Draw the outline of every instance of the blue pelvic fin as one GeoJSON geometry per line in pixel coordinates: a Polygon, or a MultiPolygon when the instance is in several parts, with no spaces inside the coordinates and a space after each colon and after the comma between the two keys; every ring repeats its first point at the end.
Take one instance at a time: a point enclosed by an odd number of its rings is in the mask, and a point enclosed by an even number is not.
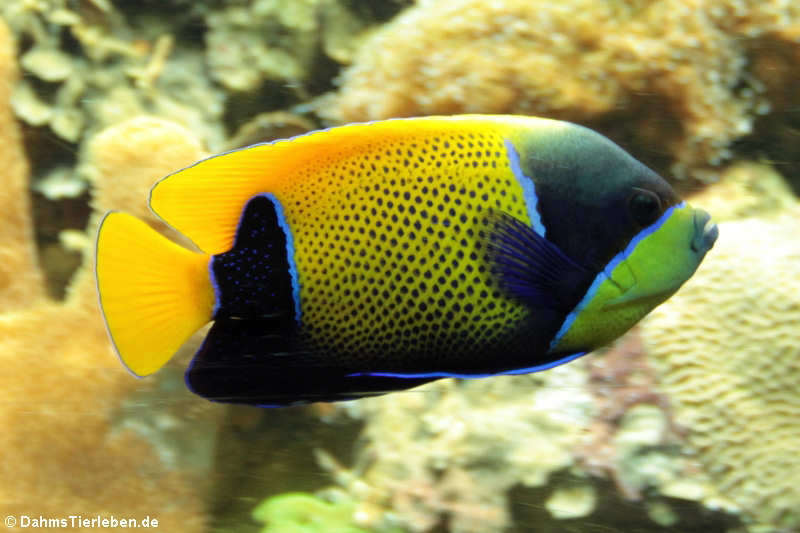
{"type": "Polygon", "coordinates": [[[581,298],[593,276],[591,272],[571,259],[556,245],[545,238],[528,225],[504,212],[492,211],[489,217],[489,233],[486,244],[487,252],[492,271],[496,277],[500,286],[510,295],[523,301],[534,308],[544,308],[562,312],[569,312],[581,298]]]}

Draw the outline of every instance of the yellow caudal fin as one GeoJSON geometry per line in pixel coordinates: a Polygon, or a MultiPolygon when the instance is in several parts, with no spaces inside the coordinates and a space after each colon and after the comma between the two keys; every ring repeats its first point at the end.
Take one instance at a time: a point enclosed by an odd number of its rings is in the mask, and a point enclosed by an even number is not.
{"type": "Polygon", "coordinates": [[[136,376],[149,375],[161,368],[190,336],[211,319],[214,305],[214,293],[209,274],[209,256],[190,251],[168,240],[142,221],[128,214],[111,212],[104,217],[98,230],[96,253],[96,277],[100,303],[109,334],[123,364],[136,376]]]}

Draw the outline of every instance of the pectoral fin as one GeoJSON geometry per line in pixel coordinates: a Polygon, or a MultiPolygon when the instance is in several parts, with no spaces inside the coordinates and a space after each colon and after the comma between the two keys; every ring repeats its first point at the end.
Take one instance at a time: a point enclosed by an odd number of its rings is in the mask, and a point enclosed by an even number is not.
{"type": "Polygon", "coordinates": [[[488,215],[489,232],[486,240],[487,254],[492,271],[501,287],[514,297],[520,299],[535,308],[544,308],[567,312],[580,300],[593,276],[589,271],[568,257],[556,245],[540,235],[530,226],[504,212],[495,211],[488,215]]]}

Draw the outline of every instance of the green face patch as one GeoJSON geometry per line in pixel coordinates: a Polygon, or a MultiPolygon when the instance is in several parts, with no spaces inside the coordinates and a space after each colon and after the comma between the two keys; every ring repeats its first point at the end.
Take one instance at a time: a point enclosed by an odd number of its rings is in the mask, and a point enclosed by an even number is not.
{"type": "Polygon", "coordinates": [[[599,273],[581,301],[567,317],[551,343],[550,353],[566,353],[597,348],[620,336],[653,309],[674,293],[695,271],[709,248],[695,245],[706,229],[697,223],[708,215],[681,203],[666,210],[658,220],[635,236],[624,250],[612,259],[606,267],[599,273]]]}

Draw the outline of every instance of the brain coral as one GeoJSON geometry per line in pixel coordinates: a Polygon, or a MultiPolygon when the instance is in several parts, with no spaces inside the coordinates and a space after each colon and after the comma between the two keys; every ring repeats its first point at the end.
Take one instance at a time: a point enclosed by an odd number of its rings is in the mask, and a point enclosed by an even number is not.
{"type": "Polygon", "coordinates": [[[782,216],[770,220],[748,219],[720,224],[720,238],[694,277],[674,296],[644,320],[641,331],[649,346],[650,360],[659,372],[662,390],[671,397],[677,423],[687,429],[690,452],[694,453],[719,494],[754,523],[766,525],[768,530],[800,528],[800,414],[800,240],[796,238],[800,212],[797,208],[782,216]]]}
{"type": "Polygon", "coordinates": [[[758,37],[767,34],[795,45],[800,21],[800,3],[783,1],[656,0],[632,2],[493,0],[428,0],[405,11],[362,47],[354,64],[342,77],[342,89],[331,114],[340,121],[369,120],[401,116],[471,112],[544,114],[583,122],[597,120],[603,127],[633,130],[651,153],[669,152],[677,173],[726,158],[729,142],[750,132],[755,113],[766,110],[758,96],[761,86],[747,70],[746,47],[758,37]]]}

